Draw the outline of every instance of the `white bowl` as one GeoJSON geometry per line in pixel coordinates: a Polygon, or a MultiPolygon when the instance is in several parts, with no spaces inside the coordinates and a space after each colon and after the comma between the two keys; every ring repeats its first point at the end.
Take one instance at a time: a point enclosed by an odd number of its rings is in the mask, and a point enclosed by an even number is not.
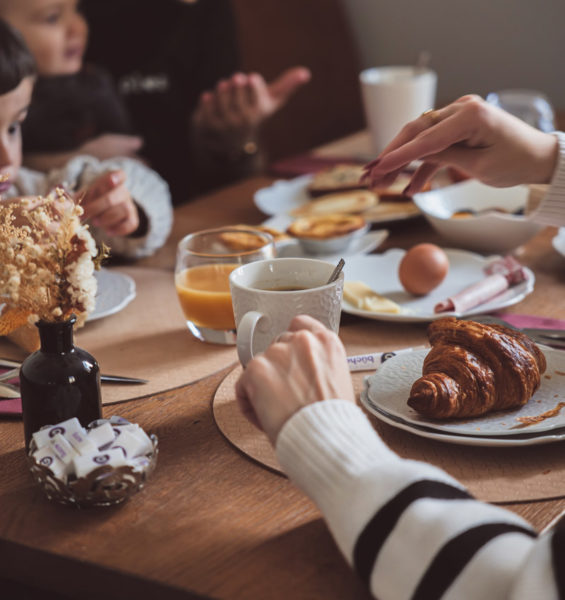
{"type": "Polygon", "coordinates": [[[525,210],[530,190],[527,186],[518,186],[507,188],[493,188],[472,179],[457,184],[417,194],[412,199],[430,223],[453,247],[465,248],[485,253],[506,253],[520,247],[544,227],[525,216],[513,213],[525,210]],[[451,218],[454,212],[472,210],[477,214],[462,218],[451,218]],[[508,212],[499,212],[494,209],[501,209],[508,212]]]}
{"type": "Polygon", "coordinates": [[[323,255],[334,254],[345,250],[350,247],[353,242],[366,234],[370,227],[368,224],[361,228],[343,235],[333,237],[324,239],[307,238],[303,237],[296,238],[299,242],[306,253],[323,255]]]}

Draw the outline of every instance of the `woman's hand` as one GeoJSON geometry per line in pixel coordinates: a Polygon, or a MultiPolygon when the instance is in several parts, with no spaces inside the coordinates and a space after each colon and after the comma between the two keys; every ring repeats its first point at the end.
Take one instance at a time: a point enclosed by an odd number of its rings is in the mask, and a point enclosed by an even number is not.
{"type": "Polygon", "coordinates": [[[354,401],[354,394],[344,348],[338,337],[318,321],[308,316],[294,317],[287,332],[281,334],[266,351],[251,361],[236,384],[236,397],[242,411],[251,422],[264,431],[274,445],[279,432],[286,421],[302,407],[312,403],[329,399],[342,399],[354,401]]]}
{"type": "Polygon", "coordinates": [[[240,148],[246,143],[257,139],[257,131],[262,122],[284,106],[293,93],[310,79],[310,71],[303,67],[296,67],[287,70],[274,81],[268,85],[260,74],[254,73],[248,74],[236,73],[229,79],[219,81],[213,91],[203,92],[193,117],[193,124],[197,133],[205,138],[207,134],[216,145],[222,144],[227,152],[240,148]]]}
{"type": "Polygon", "coordinates": [[[406,193],[413,194],[420,190],[440,167],[451,166],[491,186],[503,187],[526,183],[549,183],[557,163],[558,145],[556,137],[533,128],[505,111],[486,102],[478,96],[467,95],[439,110],[428,111],[406,125],[378,157],[366,166],[366,180],[373,186],[389,186],[401,170],[414,160],[423,161],[412,177],[412,181],[406,189],[406,193]]]}

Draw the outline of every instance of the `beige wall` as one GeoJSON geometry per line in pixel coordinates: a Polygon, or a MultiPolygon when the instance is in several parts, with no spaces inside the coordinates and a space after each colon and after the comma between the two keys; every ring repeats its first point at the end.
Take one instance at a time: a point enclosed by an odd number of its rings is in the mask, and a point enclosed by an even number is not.
{"type": "Polygon", "coordinates": [[[508,88],[526,88],[542,90],[547,94],[556,108],[565,109],[565,0],[341,0],[348,14],[358,45],[363,66],[413,63],[421,50],[428,50],[432,55],[431,65],[438,73],[438,101],[445,102],[471,91],[483,95],[493,90],[508,88]]]}

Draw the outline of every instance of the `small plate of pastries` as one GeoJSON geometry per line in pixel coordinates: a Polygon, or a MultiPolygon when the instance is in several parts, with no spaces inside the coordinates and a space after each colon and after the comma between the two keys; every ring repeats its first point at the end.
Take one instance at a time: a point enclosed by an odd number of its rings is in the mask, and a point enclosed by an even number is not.
{"type": "Polygon", "coordinates": [[[369,189],[360,179],[363,173],[363,166],[358,164],[348,164],[342,163],[322,170],[312,175],[304,175],[291,180],[279,180],[269,187],[256,191],[254,198],[255,204],[263,213],[271,216],[285,214],[294,218],[338,214],[361,215],[367,223],[381,223],[409,219],[420,215],[420,211],[412,201],[411,197],[404,195],[403,191],[409,182],[409,173],[401,174],[391,186],[383,189],[369,189]]]}
{"type": "MultiPolygon", "coordinates": [[[[305,257],[313,257],[332,262],[336,258],[369,253],[378,247],[388,236],[388,230],[377,230],[369,232],[369,225],[360,217],[352,215],[331,215],[323,217],[293,220],[284,215],[279,215],[268,220],[261,225],[235,225],[236,228],[254,229],[268,233],[273,237],[278,257],[284,258],[305,257]]],[[[234,234],[230,234],[237,249],[248,249],[241,244],[245,238],[235,239],[234,234]]]]}
{"type": "Polygon", "coordinates": [[[361,399],[364,406],[379,419],[393,426],[424,437],[457,444],[484,446],[512,446],[548,443],[565,439],[565,393],[563,389],[563,374],[565,370],[565,353],[545,346],[538,346],[523,333],[513,328],[448,317],[434,321],[428,326],[428,337],[431,348],[400,353],[382,363],[374,374],[366,379],[361,399]]]}

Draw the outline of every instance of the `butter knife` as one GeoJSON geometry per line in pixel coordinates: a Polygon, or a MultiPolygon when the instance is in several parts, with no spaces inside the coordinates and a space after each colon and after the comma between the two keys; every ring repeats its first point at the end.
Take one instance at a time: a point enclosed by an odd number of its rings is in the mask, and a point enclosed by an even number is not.
{"type": "MultiPolygon", "coordinates": [[[[115,384],[143,384],[148,383],[148,380],[144,379],[113,375],[101,374],[100,378],[102,383],[115,384]]],[[[8,368],[12,369],[21,367],[21,362],[16,361],[9,359],[0,358],[0,368],[8,368]]],[[[17,375],[17,373],[13,373],[11,377],[17,375]]]]}

